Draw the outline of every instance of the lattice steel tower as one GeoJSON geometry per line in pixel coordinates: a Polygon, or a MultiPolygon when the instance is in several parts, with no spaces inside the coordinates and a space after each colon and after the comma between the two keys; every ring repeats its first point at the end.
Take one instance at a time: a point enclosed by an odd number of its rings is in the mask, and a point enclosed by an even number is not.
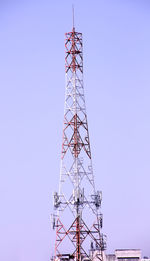
{"type": "Polygon", "coordinates": [[[55,250],[54,260],[65,260],[72,259],[76,261],[89,260],[103,260],[103,252],[106,246],[105,241],[105,236],[101,234],[102,222],[102,215],[100,211],[102,196],[101,192],[95,190],[94,178],[93,174],[89,136],[87,119],[83,83],[83,53],[82,34],[75,31],[74,25],[72,31],[66,34],[65,45],[66,52],[65,61],[66,83],[63,136],[61,158],[60,178],[59,187],[59,192],[54,192],[54,204],[53,227],[56,231],[55,250]]]}

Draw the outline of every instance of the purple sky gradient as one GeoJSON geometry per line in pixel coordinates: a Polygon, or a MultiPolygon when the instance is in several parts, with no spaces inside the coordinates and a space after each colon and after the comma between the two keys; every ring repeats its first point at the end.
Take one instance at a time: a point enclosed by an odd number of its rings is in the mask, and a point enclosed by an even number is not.
{"type": "MultiPolygon", "coordinates": [[[[52,192],[58,189],[63,120],[65,83],[64,56],[65,58],[64,33],[72,30],[72,1],[66,0],[41,0],[37,1],[33,0],[20,1],[14,0],[2,0],[0,4],[0,261],[48,261],[53,251],[55,234],[50,227],[50,215],[53,211],[52,198],[52,192]]],[[[143,255],[150,256],[150,96],[150,0],[97,0],[87,1],[74,0],[76,30],[83,33],[84,49],[84,81],[87,111],[96,187],[103,191],[103,201],[102,211],[104,215],[104,226],[103,231],[108,237],[108,246],[107,253],[112,253],[117,248],[141,248],[143,255]]]]}

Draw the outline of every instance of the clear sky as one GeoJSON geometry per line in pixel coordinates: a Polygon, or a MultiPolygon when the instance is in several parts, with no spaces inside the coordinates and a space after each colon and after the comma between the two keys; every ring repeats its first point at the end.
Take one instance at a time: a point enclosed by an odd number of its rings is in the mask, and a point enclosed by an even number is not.
{"type": "Polygon", "coordinates": [[[53,252],[54,242],[54,235],[50,226],[50,215],[53,211],[52,192],[58,189],[63,120],[65,83],[64,56],[65,58],[64,34],[72,29],[72,2],[75,6],[75,24],[76,30],[83,33],[84,49],[84,81],[89,128],[96,188],[103,191],[103,202],[104,225],[103,232],[107,235],[108,243],[107,253],[112,253],[117,248],[141,248],[143,255],[150,256],[150,0],[144,0],[54,0],[0,0],[0,7],[0,261],[48,261],[53,252]]]}

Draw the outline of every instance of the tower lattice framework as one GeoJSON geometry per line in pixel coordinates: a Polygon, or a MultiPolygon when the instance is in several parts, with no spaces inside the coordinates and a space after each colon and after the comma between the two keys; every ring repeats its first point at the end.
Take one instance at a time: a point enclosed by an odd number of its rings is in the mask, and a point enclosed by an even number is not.
{"type": "Polygon", "coordinates": [[[55,250],[54,259],[66,260],[71,259],[76,261],[87,260],[103,260],[103,252],[106,246],[105,241],[105,236],[101,233],[102,225],[102,215],[100,211],[102,198],[101,192],[95,190],[94,178],[93,174],[89,136],[86,110],[83,83],[83,51],[82,34],[75,31],[74,26],[72,31],[65,34],[65,46],[66,52],[65,61],[66,83],[64,118],[63,137],[61,157],[60,179],[59,186],[59,192],[54,192],[54,204],[53,227],[56,231],[55,250]],[[92,252],[94,248],[96,251],[92,252]]]}

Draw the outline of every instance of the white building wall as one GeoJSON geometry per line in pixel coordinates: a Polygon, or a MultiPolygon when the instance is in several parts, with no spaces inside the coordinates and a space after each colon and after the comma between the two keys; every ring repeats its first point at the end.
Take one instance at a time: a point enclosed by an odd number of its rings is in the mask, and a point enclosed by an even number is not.
{"type": "MultiPolygon", "coordinates": [[[[105,252],[103,252],[103,261],[150,261],[150,259],[146,258],[145,259],[141,259],[141,250],[139,249],[117,249],[114,254],[105,254],[105,252]]],[[[90,250],[90,255],[92,260],[95,261],[99,261],[97,257],[96,257],[99,251],[100,250],[92,250],[91,252],[90,250]]]]}
{"type": "Polygon", "coordinates": [[[139,249],[117,249],[116,251],[115,249],[115,253],[116,259],[130,259],[134,258],[132,259],[137,259],[141,260],[141,250],[139,249]]]}

